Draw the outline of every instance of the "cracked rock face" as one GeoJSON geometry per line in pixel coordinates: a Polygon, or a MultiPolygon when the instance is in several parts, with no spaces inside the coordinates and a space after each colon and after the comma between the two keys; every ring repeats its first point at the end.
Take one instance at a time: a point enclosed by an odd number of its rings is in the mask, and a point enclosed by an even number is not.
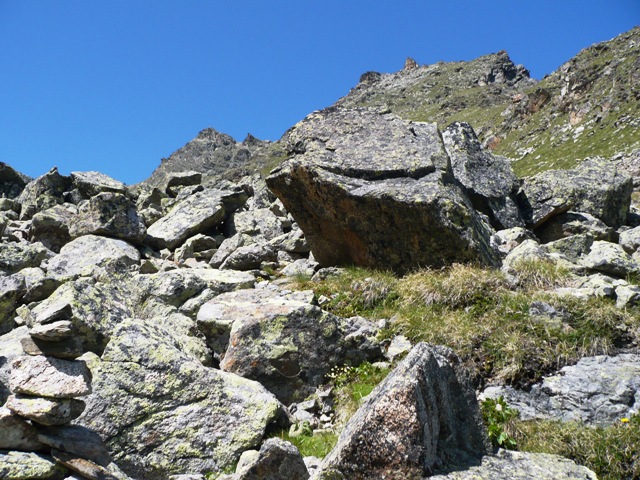
{"type": "Polygon", "coordinates": [[[495,263],[497,257],[489,245],[490,227],[475,211],[463,190],[454,182],[449,159],[435,124],[407,122],[393,115],[365,109],[345,110],[330,108],[310,115],[289,132],[287,142],[290,158],[267,178],[267,184],[289,211],[304,232],[316,260],[323,266],[354,264],[403,272],[426,266],[440,266],[456,262],[495,263]]]}

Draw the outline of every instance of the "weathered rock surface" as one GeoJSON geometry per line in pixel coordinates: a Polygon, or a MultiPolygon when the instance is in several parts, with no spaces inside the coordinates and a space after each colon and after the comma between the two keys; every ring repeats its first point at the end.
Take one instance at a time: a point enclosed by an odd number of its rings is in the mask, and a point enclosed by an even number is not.
{"type": "Polygon", "coordinates": [[[68,278],[72,279],[81,276],[90,276],[96,274],[100,269],[111,268],[127,268],[140,262],[140,254],[136,248],[122,240],[93,235],[85,235],[74,240],[63,247],[60,252],[48,262],[47,272],[55,277],[68,278]]]}
{"type": "Polygon", "coordinates": [[[241,462],[244,455],[238,465],[234,478],[236,480],[305,480],[310,477],[302,457],[297,448],[289,442],[276,438],[270,438],[262,444],[260,451],[251,456],[251,460],[245,463],[241,462]]]}
{"type": "Polygon", "coordinates": [[[115,463],[135,479],[166,479],[169,474],[182,472],[205,473],[218,471],[236,462],[242,452],[259,444],[267,425],[280,415],[280,405],[273,396],[257,383],[235,375],[204,367],[180,349],[172,339],[172,333],[148,321],[126,319],[116,329],[100,361],[96,356],[88,360],[93,376],[93,394],[85,399],[87,406],[85,412],[76,422],[96,432],[103,438],[115,463]]]}
{"type": "Polygon", "coordinates": [[[17,200],[22,206],[20,217],[22,219],[29,219],[36,213],[54,206],[63,203],[63,193],[69,189],[71,182],[70,178],[60,175],[55,167],[47,173],[28,183],[23,190],[17,200]]]}
{"type": "Polygon", "coordinates": [[[464,122],[454,122],[442,132],[443,142],[450,159],[454,176],[466,189],[475,209],[487,214],[493,225],[497,230],[524,226],[524,221],[515,200],[515,194],[519,186],[518,180],[512,169],[509,161],[505,158],[493,156],[490,152],[483,149],[471,125],[464,122]]]}
{"type": "Polygon", "coordinates": [[[91,197],[88,202],[81,206],[78,214],[70,225],[69,232],[73,238],[85,235],[100,235],[124,240],[136,244],[142,243],[146,234],[146,227],[139,217],[135,205],[125,194],[109,192],[104,192],[91,197]]]}
{"type": "Polygon", "coordinates": [[[614,163],[600,158],[587,159],[573,170],[550,170],[524,180],[518,196],[519,204],[528,225],[537,228],[551,218],[569,210],[588,213],[603,221],[607,225],[613,228],[618,228],[625,222],[630,205],[631,193],[633,187],[631,178],[618,172],[614,163]]]}
{"type": "Polygon", "coordinates": [[[497,257],[489,245],[490,229],[476,213],[464,193],[453,181],[448,157],[435,124],[406,122],[393,115],[363,109],[345,110],[332,108],[311,114],[289,131],[287,140],[290,158],[267,178],[267,185],[280,199],[302,229],[316,259],[323,266],[354,264],[403,272],[422,266],[440,266],[456,262],[476,261],[493,265],[497,257]]]}
{"type": "Polygon", "coordinates": [[[16,451],[0,451],[0,477],[4,480],[61,480],[66,477],[67,470],[56,462],[49,456],[40,454],[16,451]]]}
{"type": "Polygon", "coordinates": [[[14,319],[15,315],[15,310],[26,291],[26,286],[23,278],[19,275],[12,275],[10,276],[0,276],[0,335],[4,334],[10,331],[15,325],[14,319]]]}
{"type": "Polygon", "coordinates": [[[31,241],[38,241],[51,250],[58,253],[62,247],[72,239],[69,230],[69,226],[77,213],[77,207],[71,204],[63,203],[39,212],[32,217],[31,241]]]}
{"type": "MultiPolygon", "coordinates": [[[[0,450],[38,451],[43,449],[44,445],[38,441],[36,428],[25,420],[17,416],[5,407],[0,407],[0,432],[3,432],[0,436],[0,450]]],[[[2,468],[0,462],[0,469],[2,468]]]]}
{"type": "Polygon", "coordinates": [[[86,395],[91,392],[91,376],[84,362],[78,361],[73,361],[41,356],[24,356],[13,359],[9,381],[10,388],[13,393],[64,399],[86,395]]]}
{"type": "Polygon", "coordinates": [[[239,207],[247,198],[245,193],[240,191],[206,190],[190,196],[173,207],[169,213],[149,227],[147,231],[147,241],[155,247],[173,249],[179,246],[189,237],[199,233],[204,233],[223,222],[227,214],[239,207]]]}
{"type": "Polygon", "coordinates": [[[83,198],[88,199],[103,192],[111,192],[123,194],[126,193],[127,189],[126,185],[121,182],[110,177],[100,172],[94,171],[87,171],[85,172],[71,172],[70,176],[74,187],[79,191],[83,198]]]}
{"type": "Polygon", "coordinates": [[[632,274],[640,273],[640,263],[636,262],[620,245],[608,242],[599,241],[595,241],[591,246],[589,253],[581,260],[581,264],[590,270],[624,278],[632,274]]]}
{"type": "Polygon", "coordinates": [[[557,419],[565,421],[578,420],[593,425],[609,425],[619,422],[621,418],[629,416],[640,409],[640,355],[630,354],[623,354],[613,357],[606,356],[586,357],[580,360],[576,365],[563,367],[558,374],[547,377],[540,383],[533,386],[529,392],[520,391],[509,387],[489,387],[482,395],[494,398],[502,395],[510,406],[519,410],[522,419],[539,418],[557,419]]]}
{"type": "Polygon", "coordinates": [[[85,404],[80,400],[69,398],[60,399],[36,397],[32,397],[21,395],[13,395],[8,398],[5,406],[16,414],[42,425],[62,425],[70,422],[79,416],[84,411],[85,404]]]}
{"type": "Polygon", "coordinates": [[[543,224],[540,228],[536,230],[536,234],[542,243],[546,243],[572,236],[584,234],[588,235],[595,240],[600,240],[610,242],[617,242],[617,235],[613,228],[609,227],[602,221],[590,214],[581,212],[569,211],[558,215],[543,224]]]}
{"type": "Polygon", "coordinates": [[[220,366],[224,370],[258,381],[285,403],[302,400],[314,391],[322,382],[326,373],[334,366],[348,364],[356,365],[380,355],[380,348],[375,341],[375,328],[363,321],[344,319],[323,311],[309,302],[314,298],[312,292],[290,292],[277,289],[262,288],[254,290],[242,290],[221,295],[202,306],[198,314],[198,324],[214,350],[226,349],[220,366]]]}
{"type": "Polygon", "coordinates": [[[28,182],[28,178],[24,175],[18,172],[10,166],[3,162],[0,162],[0,197],[10,199],[18,197],[28,182]]]}
{"type": "Polygon", "coordinates": [[[414,347],[409,354],[370,395],[346,426],[334,448],[323,461],[317,479],[419,478],[432,473],[435,468],[479,458],[488,451],[488,442],[482,422],[474,392],[459,360],[451,350],[420,343],[414,347]]]}
{"type": "Polygon", "coordinates": [[[471,466],[467,469],[454,471],[449,473],[430,476],[429,479],[440,480],[597,480],[597,477],[593,471],[570,460],[556,455],[501,450],[496,454],[482,457],[480,465],[471,466]]]}
{"type": "Polygon", "coordinates": [[[0,405],[4,405],[5,401],[11,393],[9,389],[9,377],[11,368],[11,364],[14,359],[24,355],[21,344],[22,338],[29,338],[28,329],[25,325],[12,330],[5,334],[0,336],[0,405]]]}
{"type": "Polygon", "coordinates": [[[10,242],[2,245],[0,252],[0,273],[7,275],[17,272],[24,268],[37,267],[47,258],[51,258],[54,254],[41,243],[24,243],[10,242]]]}
{"type": "Polygon", "coordinates": [[[276,215],[266,207],[247,211],[237,212],[232,215],[227,227],[228,231],[225,233],[229,237],[237,233],[253,236],[268,241],[284,234],[282,223],[276,215]]]}

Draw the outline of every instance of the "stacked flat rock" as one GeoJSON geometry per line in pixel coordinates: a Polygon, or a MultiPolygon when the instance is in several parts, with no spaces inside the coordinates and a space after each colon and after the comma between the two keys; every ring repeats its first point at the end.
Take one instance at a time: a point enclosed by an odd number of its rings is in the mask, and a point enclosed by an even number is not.
{"type": "Polygon", "coordinates": [[[110,461],[99,436],[82,427],[69,426],[69,423],[79,417],[85,409],[85,403],[78,398],[91,394],[91,374],[85,362],[77,359],[83,352],[82,343],[76,335],[71,319],[72,311],[69,303],[58,303],[41,312],[34,320],[28,331],[28,335],[22,338],[21,342],[25,355],[13,359],[9,382],[11,393],[0,413],[0,423],[3,433],[0,445],[2,449],[50,452],[55,462],[49,469],[64,471],[63,467],[85,478],[117,479],[102,465],[108,465],[110,461]]]}

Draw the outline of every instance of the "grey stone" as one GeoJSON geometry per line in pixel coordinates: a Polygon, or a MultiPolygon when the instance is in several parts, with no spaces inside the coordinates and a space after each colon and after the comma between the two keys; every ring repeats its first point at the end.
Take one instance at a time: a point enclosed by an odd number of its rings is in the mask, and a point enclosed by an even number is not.
{"type": "Polygon", "coordinates": [[[40,243],[21,243],[11,242],[3,244],[0,250],[0,272],[9,275],[17,272],[25,268],[40,266],[43,261],[50,258],[55,254],[40,243]]]}
{"type": "Polygon", "coordinates": [[[69,243],[62,248],[59,254],[52,258],[48,263],[47,270],[50,275],[60,278],[71,279],[81,276],[90,276],[95,275],[99,272],[109,268],[126,269],[130,266],[140,264],[140,255],[137,249],[123,240],[109,238],[93,235],[87,235],[78,238],[69,243]]]}
{"type": "Polygon", "coordinates": [[[83,457],[103,465],[108,465],[111,460],[108,451],[102,441],[98,434],[85,427],[77,425],[65,425],[61,426],[38,427],[38,439],[44,444],[56,449],[65,451],[75,455],[83,457]]]}
{"type": "MultiPolygon", "coordinates": [[[[30,329],[29,334],[33,337],[41,340],[50,341],[56,341],[66,339],[73,335],[73,323],[69,320],[59,320],[51,323],[40,323],[35,325],[30,329]]],[[[71,311],[70,306],[69,307],[69,311],[71,311]]]]}
{"type": "Polygon", "coordinates": [[[188,238],[198,233],[204,233],[223,222],[227,213],[231,212],[247,199],[245,192],[235,191],[207,190],[190,196],[174,206],[168,214],[153,224],[147,231],[147,241],[150,245],[160,248],[168,248],[172,250],[181,245],[188,238]]]}
{"type": "Polygon", "coordinates": [[[549,254],[534,240],[526,240],[509,252],[509,254],[504,258],[503,263],[502,270],[508,273],[517,273],[517,268],[519,263],[528,261],[549,260],[550,258],[549,254]]]}
{"type": "Polygon", "coordinates": [[[182,172],[172,172],[168,178],[166,184],[166,188],[169,193],[173,187],[199,185],[202,180],[202,175],[200,172],[192,171],[184,171],[182,172]]]}
{"type": "Polygon", "coordinates": [[[525,179],[518,196],[520,206],[528,225],[537,228],[554,216],[570,210],[588,213],[601,220],[610,227],[617,228],[625,222],[630,203],[633,185],[631,178],[618,172],[615,163],[599,158],[594,158],[586,160],[576,168],[569,170],[550,170],[525,179]]]}
{"type": "Polygon", "coordinates": [[[289,158],[266,178],[269,187],[278,197],[303,230],[316,260],[323,266],[354,264],[403,272],[422,266],[441,266],[456,262],[476,262],[493,265],[498,261],[496,255],[489,245],[490,228],[474,210],[467,196],[454,181],[448,157],[435,124],[407,122],[395,116],[365,109],[346,110],[331,108],[312,114],[288,131],[286,139],[289,158]]]}
{"type": "Polygon", "coordinates": [[[73,315],[73,311],[70,302],[64,299],[62,299],[57,301],[51,300],[35,307],[33,311],[34,317],[34,324],[39,325],[44,325],[62,320],[67,320],[73,315]]]}
{"type": "Polygon", "coordinates": [[[258,453],[251,460],[240,466],[236,469],[236,474],[237,480],[305,480],[310,477],[305,464],[301,455],[297,448],[289,442],[276,438],[270,438],[263,443],[258,453]]]}
{"type": "Polygon", "coordinates": [[[35,214],[32,219],[31,237],[31,241],[38,241],[54,252],[58,253],[62,247],[72,239],[69,230],[69,226],[76,215],[78,211],[75,205],[65,203],[60,205],[56,205],[52,207],[35,214]]]}
{"type": "Polygon", "coordinates": [[[259,239],[263,241],[269,241],[279,236],[284,234],[282,223],[276,215],[267,208],[261,208],[252,210],[236,212],[232,215],[228,224],[226,235],[229,237],[237,233],[245,234],[259,239]]]}
{"type": "Polygon", "coordinates": [[[33,302],[42,301],[54,292],[58,288],[60,284],[59,280],[47,275],[42,268],[34,267],[20,270],[19,275],[23,277],[26,285],[26,291],[23,298],[23,302],[26,304],[33,302]]]}
{"type": "Polygon", "coordinates": [[[50,457],[46,455],[29,452],[11,451],[0,451],[0,477],[4,480],[61,480],[66,477],[67,470],[63,466],[58,464],[50,457]]]}
{"type": "Polygon", "coordinates": [[[465,188],[475,208],[488,215],[494,227],[499,230],[516,227],[524,227],[524,221],[515,201],[515,194],[520,185],[508,159],[501,157],[497,157],[483,149],[473,129],[467,122],[453,122],[442,133],[444,145],[451,160],[451,164],[454,176],[465,188]]]}
{"type": "Polygon", "coordinates": [[[170,474],[187,472],[198,474],[217,472],[235,464],[243,451],[258,446],[267,425],[279,416],[282,408],[275,398],[257,383],[222,371],[204,367],[180,349],[172,339],[171,332],[148,321],[136,320],[124,320],[113,333],[101,361],[96,357],[88,361],[93,375],[93,394],[86,398],[87,409],[76,423],[92,430],[102,437],[115,463],[129,475],[139,480],[165,478],[170,474]]]}
{"type": "Polygon", "coordinates": [[[230,269],[243,271],[255,269],[259,268],[263,262],[268,262],[275,261],[277,257],[275,252],[269,245],[255,243],[250,245],[240,247],[230,254],[219,267],[221,269],[230,269]]]}
{"type": "Polygon", "coordinates": [[[119,478],[112,474],[105,468],[89,460],[72,455],[68,453],[56,449],[52,449],[51,454],[56,461],[70,470],[77,473],[82,477],[91,480],[120,480],[119,478]]]}
{"type": "Polygon", "coordinates": [[[241,234],[237,234],[224,240],[218,249],[212,257],[208,264],[215,268],[219,268],[223,263],[234,251],[243,246],[252,244],[253,240],[248,236],[241,234]]]}
{"type": "Polygon", "coordinates": [[[19,275],[0,276],[0,335],[7,333],[14,328],[15,324],[14,320],[16,308],[26,291],[24,279],[19,275]]]}
{"type": "Polygon", "coordinates": [[[28,327],[22,326],[0,336],[0,405],[3,405],[8,397],[11,393],[8,387],[12,361],[16,358],[24,355],[21,344],[21,340],[25,338],[30,338],[28,332],[28,327]]]}
{"type": "Polygon", "coordinates": [[[396,335],[391,341],[386,351],[385,355],[388,360],[392,362],[398,357],[405,354],[411,350],[412,346],[411,342],[403,335],[396,335]]]}
{"type": "Polygon", "coordinates": [[[433,473],[434,469],[479,458],[490,450],[475,395],[469,379],[458,358],[450,349],[418,343],[409,354],[369,396],[343,429],[335,448],[324,458],[317,479],[417,478],[433,473]]]}
{"type": "Polygon", "coordinates": [[[305,254],[310,252],[310,247],[304,236],[304,232],[300,228],[295,228],[290,232],[274,238],[268,243],[277,250],[282,250],[289,253],[305,254]]]}
{"type": "Polygon", "coordinates": [[[74,187],[78,189],[82,196],[86,199],[90,198],[103,192],[111,192],[123,194],[127,192],[127,188],[125,184],[102,173],[95,171],[77,172],[71,172],[70,176],[74,187]]]}
{"type": "Polygon", "coordinates": [[[60,175],[55,167],[47,173],[29,182],[22,191],[17,200],[22,206],[20,217],[23,220],[32,218],[34,214],[52,207],[63,203],[63,196],[64,192],[68,191],[72,180],[68,177],[60,175]]]}
{"type": "Polygon", "coordinates": [[[632,274],[640,273],[640,263],[636,262],[632,258],[620,245],[608,242],[598,241],[594,241],[588,254],[579,263],[590,270],[596,271],[615,276],[624,278],[632,274]]]}
{"type": "Polygon", "coordinates": [[[29,336],[21,338],[21,345],[25,354],[34,356],[41,355],[69,360],[73,360],[81,356],[84,352],[84,343],[81,338],[77,337],[68,338],[62,341],[48,341],[42,340],[29,336]]]}
{"type": "Polygon", "coordinates": [[[7,400],[5,406],[16,414],[21,416],[41,425],[62,425],[70,422],[79,416],[83,411],[86,405],[81,400],[66,398],[60,399],[36,397],[32,397],[21,395],[12,395],[7,400]]]}
{"type": "Polygon", "coordinates": [[[139,217],[134,203],[125,194],[109,192],[104,192],[91,197],[88,202],[81,206],[78,214],[70,224],[69,233],[73,238],[85,235],[99,235],[121,239],[134,244],[141,244],[146,235],[146,227],[139,217]]]}
{"type": "Polygon", "coordinates": [[[640,246],[640,227],[637,227],[621,232],[619,236],[619,243],[622,247],[627,253],[632,254],[636,252],[640,246]]]}
{"type": "Polygon", "coordinates": [[[80,361],[73,361],[41,356],[24,356],[16,358],[12,361],[9,382],[11,391],[17,394],[22,394],[55,398],[72,398],[85,395],[91,392],[91,377],[86,365],[80,361]]]}
{"type": "Polygon", "coordinates": [[[319,263],[309,259],[298,259],[293,262],[285,267],[281,270],[281,274],[285,276],[295,276],[299,275],[312,277],[319,267],[319,263]]]}
{"type": "Polygon", "coordinates": [[[12,413],[6,406],[0,407],[0,431],[3,433],[0,436],[0,450],[11,450],[34,451],[42,450],[44,445],[38,441],[36,428],[28,422],[12,413]]]}
{"type": "Polygon", "coordinates": [[[534,235],[531,231],[521,227],[513,227],[513,228],[501,230],[492,235],[491,240],[491,244],[502,256],[506,256],[510,252],[516,247],[526,240],[536,240],[534,235]]]}
{"type": "Polygon", "coordinates": [[[445,474],[433,475],[428,478],[435,480],[597,480],[596,474],[589,469],[570,460],[557,455],[500,450],[494,455],[489,455],[482,457],[480,465],[469,466],[465,469],[458,469],[445,474]]]}
{"type": "Polygon", "coordinates": [[[582,235],[586,234],[595,240],[599,240],[613,242],[617,242],[617,235],[614,229],[606,224],[601,220],[587,213],[581,212],[569,211],[558,215],[546,222],[535,231],[537,236],[544,244],[549,242],[576,235],[582,235]]]}
{"type": "Polygon", "coordinates": [[[28,178],[24,175],[17,171],[7,164],[3,162],[0,162],[0,197],[8,199],[13,199],[18,197],[28,182],[28,178]]]}
{"type": "Polygon", "coordinates": [[[517,390],[512,387],[490,387],[484,391],[483,396],[494,398],[502,395],[510,406],[519,410],[521,419],[541,418],[567,421],[576,420],[592,425],[604,426],[619,423],[621,418],[628,417],[640,409],[640,355],[630,354],[621,354],[615,357],[599,356],[582,358],[576,365],[563,367],[557,374],[546,377],[542,382],[533,386],[529,392],[517,390]]]}
{"type": "Polygon", "coordinates": [[[616,304],[617,307],[622,309],[630,307],[636,305],[640,304],[640,287],[633,285],[622,285],[615,288],[616,304]]]}
{"type": "Polygon", "coordinates": [[[554,241],[552,241],[544,245],[544,250],[549,253],[558,253],[568,260],[575,263],[580,263],[582,257],[588,255],[591,250],[594,240],[589,234],[578,234],[567,237],[564,237],[554,241]]]}

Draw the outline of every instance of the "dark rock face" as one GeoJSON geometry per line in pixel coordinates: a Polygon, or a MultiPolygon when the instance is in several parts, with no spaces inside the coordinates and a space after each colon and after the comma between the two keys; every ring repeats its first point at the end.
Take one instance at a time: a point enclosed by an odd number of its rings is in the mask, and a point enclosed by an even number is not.
{"type": "Polygon", "coordinates": [[[493,226],[497,229],[503,229],[517,227],[523,227],[524,223],[515,200],[515,194],[519,186],[518,180],[512,169],[509,161],[502,157],[496,157],[487,151],[483,149],[473,129],[467,122],[455,122],[447,127],[442,134],[445,147],[450,157],[454,176],[465,188],[475,208],[489,216],[493,226]]]}
{"type": "Polygon", "coordinates": [[[463,191],[454,183],[447,154],[436,127],[432,124],[406,122],[395,116],[364,109],[354,110],[327,109],[310,115],[291,130],[287,140],[291,158],[272,173],[267,179],[268,186],[279,198],[303,230],[316,260],[323,266],[353,264],[404,272],[422,266],[440,266],[456,262],[495,263],[495,255],[489,246],[490,228],[475,212],[463,191]]]}
{"type": "Polygon", "coordinates": [[[456,355],[450,349],[419,343],[409,354],[372,393],[348,423],[334,448],[324,460],[320,468],[319,479],[406,479],[419,478],[433,472],[435,468],[467,461],[471,458],[478,458],[488,452],[488,442],[482,422],[474,392],[456,355]]]}
{"type": "Polygon", "coordinates": [[[28,182],[29,179],[24,175],[18,172],[4,162],[0,162],[0,198],[2,197],[12,199],[17,198],[20,194],[28,182]]]}
{"type": "Polygon", "coordinates": [[[305,480],[310,477],[302,457],[300,453],[295,446],[290,443],[277,438],[272,438],[265,441],[260,450],[251,461],[236,470],[235,480],[305,480]]]}
{"type": "Polygon", "coordinates": [[[524,180],[522,187],[518,195],[520,206],[528,226],[537,228],[553,217],[570,210],[591,214],[612,228],[617,228],[624,224],[630,206],[633,183],[631,178],[618,172],[616,166],[609,161],[599,158],[587,160],[573,170],[550,170],[524,180]]]}
{"type": "Polygon", "coordinates": [[[17,199],[22,204],[21,219],[29,219],[36,213],[59,204],[63,204],[63,196],[64,192],[68,191],[71,184],[71,178],[59,174],[57,168],[54,167],[51,171],[28,183],[17,199]]]}

